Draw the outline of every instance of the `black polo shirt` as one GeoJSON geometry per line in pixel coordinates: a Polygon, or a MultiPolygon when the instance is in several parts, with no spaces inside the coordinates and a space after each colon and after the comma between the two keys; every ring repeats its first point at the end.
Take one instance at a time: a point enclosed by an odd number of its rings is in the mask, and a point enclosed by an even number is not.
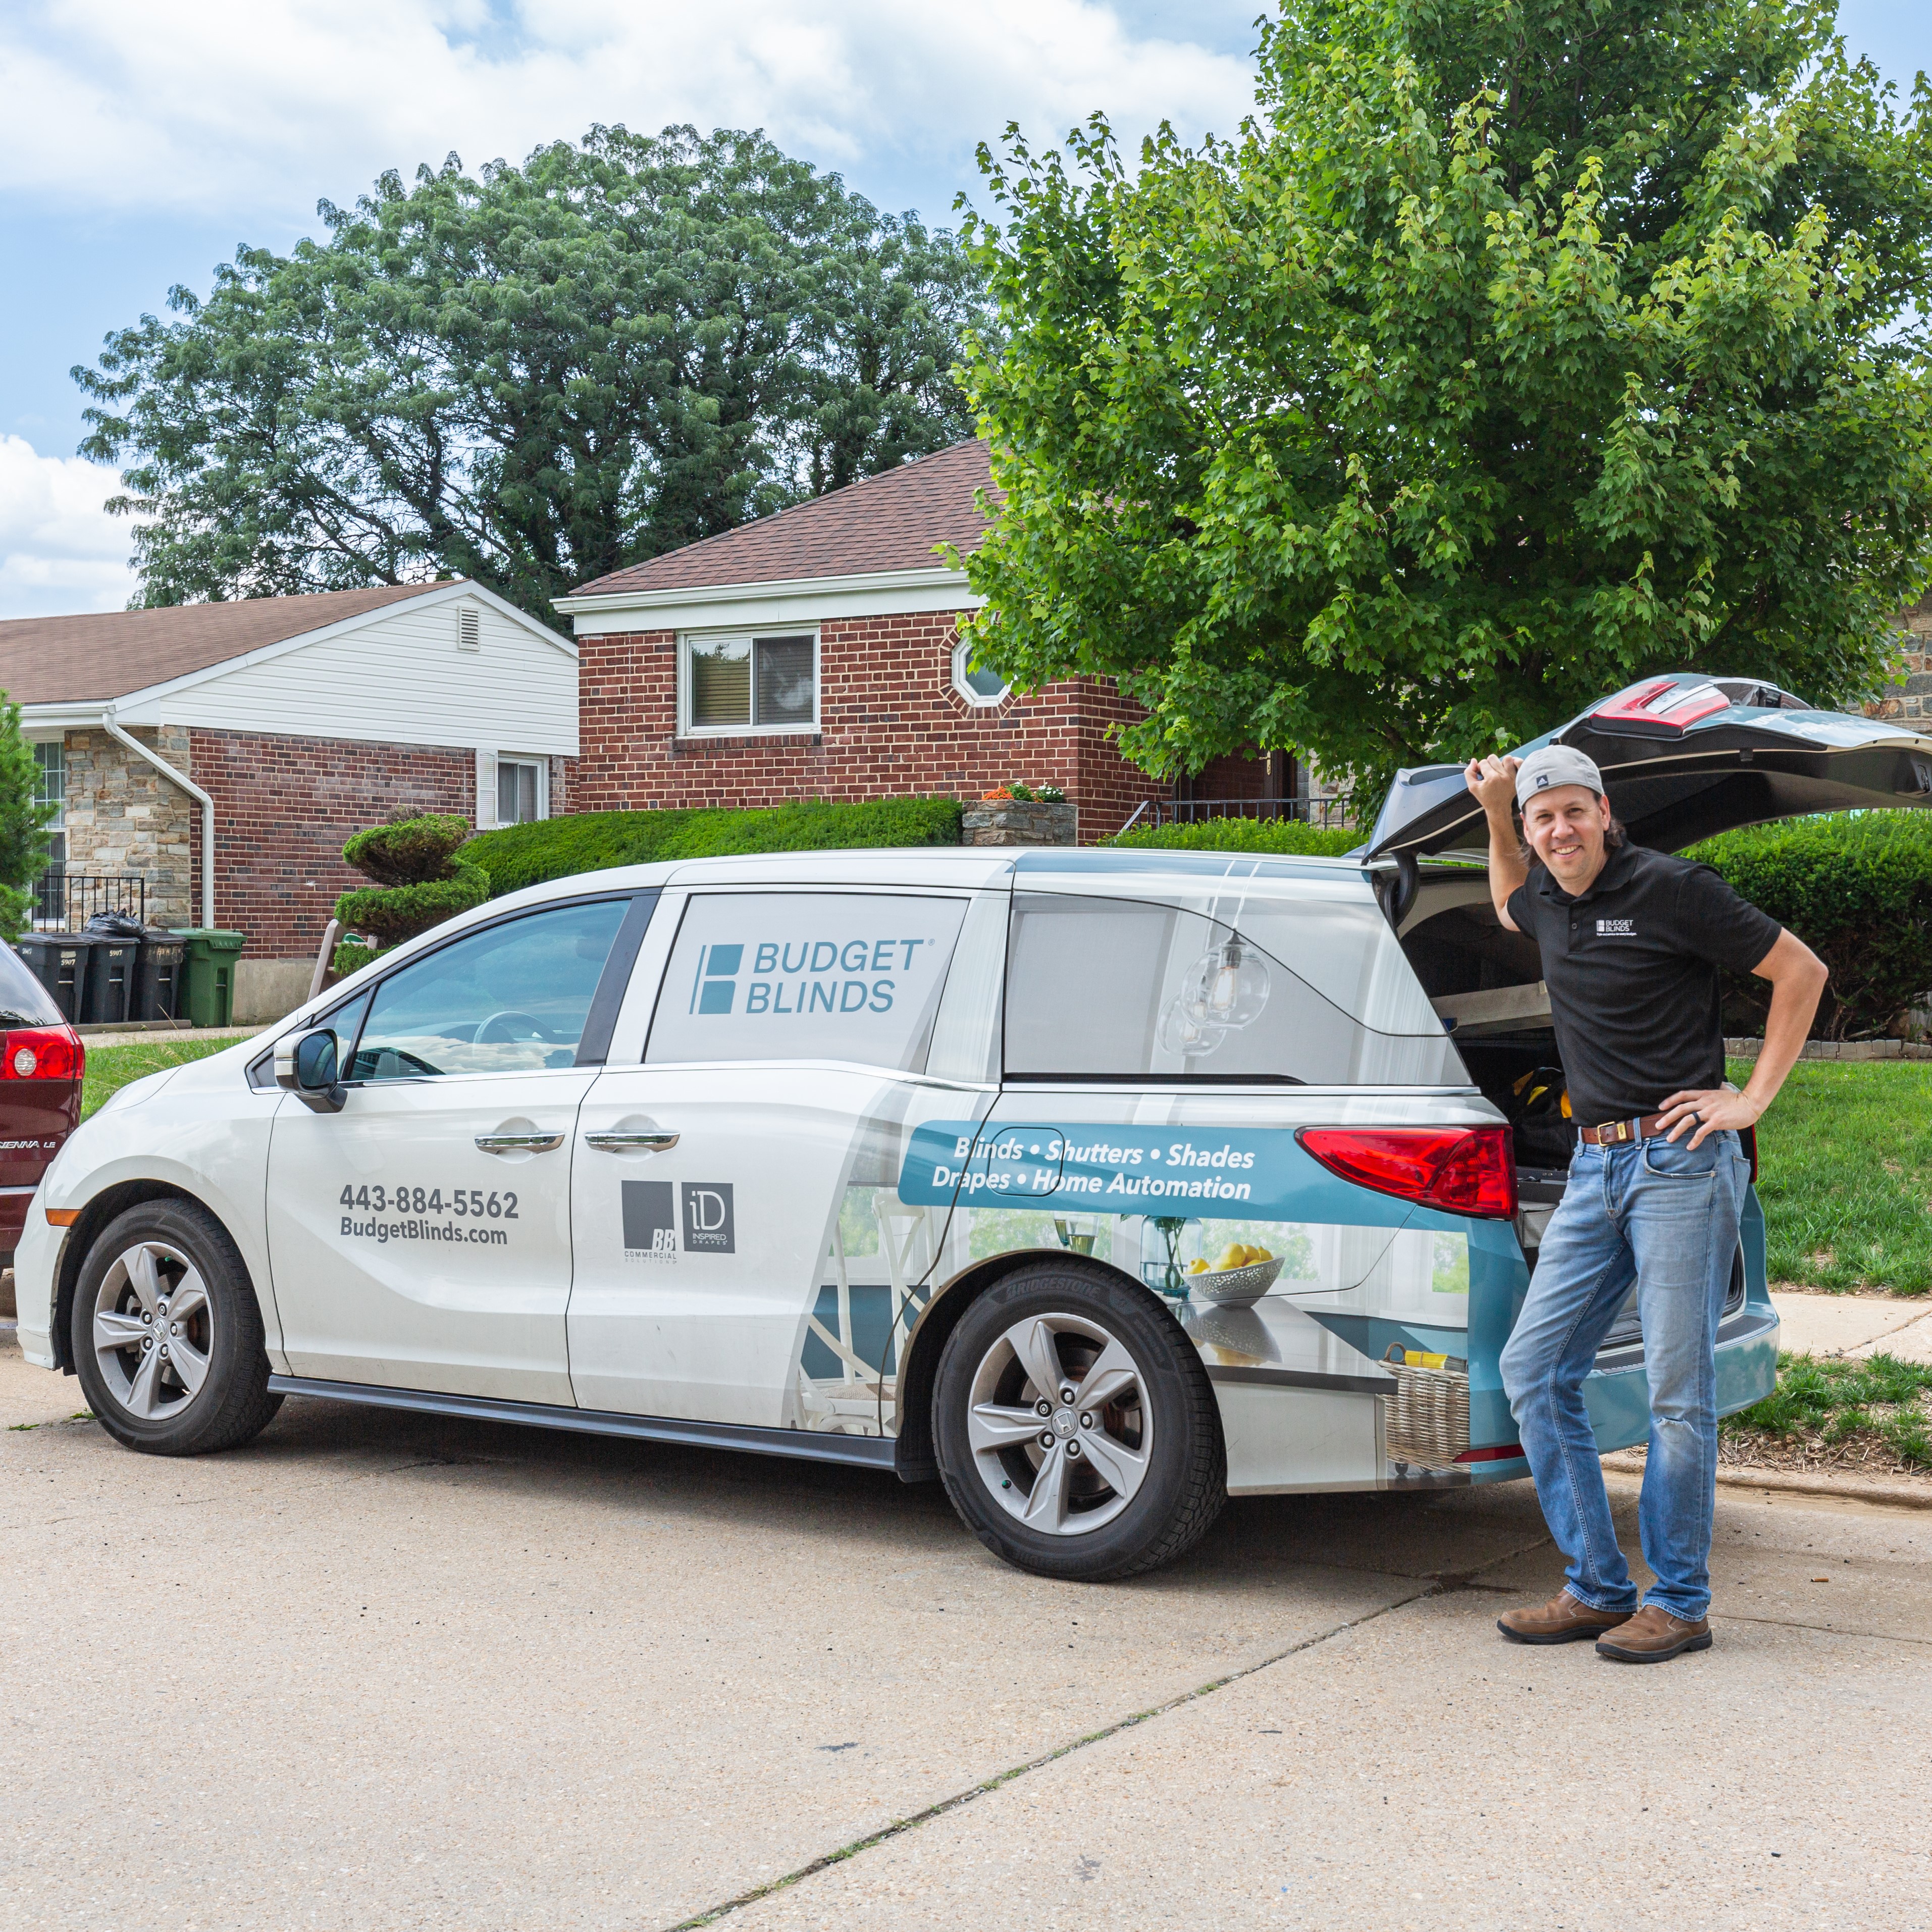
{"type": "Polygon", "coordinates": [[[1575,1122],[1591,1126],[1654,1114],[1674,1091],[1718,1088],[1725,1078],[1718,966],[1747,972],[1767,956],[1782,930],[1778,922],[1741,897],[1710,867],[1626,844],[1612,849],[1604,867],[1588,890],[1573,899],[1538,860],[1507,904],[1510,920],[1538,943],[1575,1122]]]}

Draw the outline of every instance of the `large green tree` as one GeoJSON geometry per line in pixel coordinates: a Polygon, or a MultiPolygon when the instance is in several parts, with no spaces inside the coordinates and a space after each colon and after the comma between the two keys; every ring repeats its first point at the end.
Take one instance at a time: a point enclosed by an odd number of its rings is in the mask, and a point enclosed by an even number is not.
{"type": "Polygon", "coordinates": [[[1150,770],[1177,772],[1244,746],[1297,748],[1374,788],[1396,766],[1516,743],[1652,669],[1720,668],[1771,678],[1822,704],[1869,693],[1897,646],[1893,616],[1932,576],[1932,390],[1923,322],[1932,285],[1932,99],[1923,76],[1906,105],[1833,38],[1832,7],[1778,0],[1290,0],[1262,39],[1258,113],[1234,140],[1187,148],[1165,130],[1129,169],[1099,119],[1058,152],[1034,153],[1012,129],[1003,158],[981,154],[998,211],[965,225],[1004,326],[968,371],[1005,500],[992,538],[971,561],[982,657],[1027,684],[1080,671],[1110,675],[1148,712],[1123,742],[1150,770]]]}
{"type": "Polygon", "coordinates": [[[123,508],[142,514],[134,540],[144,602],[160,604],[466,574],[548,620],[548,600],[576,584],[970,434],[971,418],[952,375],[964,325],[979,310],[974,273],[951,235],[889,215],[758,135],[680,128],[649,137],[606,128],[468,176],[454,157],[409,185],[391,172],[350,210],[321,205],[327,236],[281,254],[243,247],[204,299],[176,288],[171,321],[152,317],[110,337],[98,367],[74,372],[94,400],[84,454],[125,465],[123,508]]]}

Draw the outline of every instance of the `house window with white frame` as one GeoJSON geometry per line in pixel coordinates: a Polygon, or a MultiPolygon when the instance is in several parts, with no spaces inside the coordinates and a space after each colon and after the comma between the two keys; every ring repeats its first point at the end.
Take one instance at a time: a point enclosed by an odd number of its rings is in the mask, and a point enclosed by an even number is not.
{"type": "Polygon", "coordinates": [[[35,805],[54,808],[45,828],[50,837],[49,871],[64,870],[66,857],[64,811],[66,800],[64,741],[37,742],[33,746],[36,767],[35,805]]]}
{"type": "Polygon", "coordinates": [[[47,862],[36,883],[32,923],[37,928],[58,927],[65,925],[66,899],[64,879],[67,856],[65,827],[65,768],[64,740],[34,742],[33,748],[36,766],[34,798],[35,805],[53,808],[45,828],[49,840],[47,862]]]}
{"type": "Polygon", "coordinates": [[[500,754],[496,762],[496,824],[501,826],[532,822],[548,817],[547,760],[500,754]]]}
{"type": "Polygon", "coordinates": [[[818,727],[818,638],[814,631],[770,634],[700,634],[681,635],[679,671],[680,729],[682,734],[734,734],[811,730],[818,727]]]}
{"type": "Polygon", "coordinates": [[[968,704],[978,707],[990,707],[1000,704],[1010,692],[1010,682],[998,672],[974,662],[976,640],[964,637],[955,644],[952,654],[952,676],[955,688],[968,704]]]}

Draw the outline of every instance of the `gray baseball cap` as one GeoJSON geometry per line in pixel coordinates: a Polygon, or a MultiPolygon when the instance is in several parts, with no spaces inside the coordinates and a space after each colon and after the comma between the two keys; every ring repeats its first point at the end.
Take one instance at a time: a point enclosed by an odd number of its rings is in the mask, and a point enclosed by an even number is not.
{"type": "Polygon", "coordinates": [[[1584,754],[1570,747],[1553,744],[1543,746],[1522,760],[1516,776],[1516,794],[1519,808],[1526,807],[1530,799],[1538,793],[1570,785],[1582,785],[1600,796],[1604,791],[1601,775],[1597,764],[1584,754]]]}

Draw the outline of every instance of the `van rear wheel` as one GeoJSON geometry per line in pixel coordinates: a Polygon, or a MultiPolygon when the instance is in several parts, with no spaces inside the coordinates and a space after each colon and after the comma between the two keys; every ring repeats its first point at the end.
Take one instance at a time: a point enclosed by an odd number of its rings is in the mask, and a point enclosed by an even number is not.
{"type": "Polygon", "coordinates": [[[1024,1267],[980,1296],[962,1317],[943,1352],[935,1384],[934,1433],[942,1479],[958,1514],[992,1552],[1022,1569],[1067,1580],[1113,1581],[1172,1562],[1206,1532],[1226,1499],[1225,1456],[1212,1390],[1198,1353],[1154,1296],[1112,1276],[1048,1262],[1024,1267]]]}

